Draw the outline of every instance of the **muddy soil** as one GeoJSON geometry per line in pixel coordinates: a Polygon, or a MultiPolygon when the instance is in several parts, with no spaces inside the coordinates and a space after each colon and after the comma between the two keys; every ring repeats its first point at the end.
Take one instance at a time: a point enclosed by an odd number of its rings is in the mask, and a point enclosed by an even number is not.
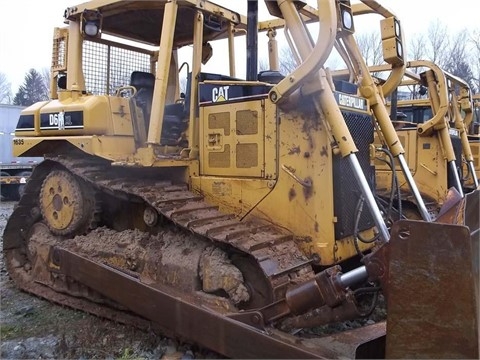
{"type": "MultiPolygon", "coordinates": [[[[204,349],[200,349],[192,345],[181,343],[165,337],[154,331],[145,331],[129,326],[117,323],[78,311],[62,307],[18,290],[7,274],[2,255],[0,259],[0,287],[1,291],[0,304],[0,359],[7,359],[159,359],[173,359],[218,358],[219,356],[204,349]]],[[[0,243],[7,220],[14,208],[16,202],[0,201],[0,243]]]]}

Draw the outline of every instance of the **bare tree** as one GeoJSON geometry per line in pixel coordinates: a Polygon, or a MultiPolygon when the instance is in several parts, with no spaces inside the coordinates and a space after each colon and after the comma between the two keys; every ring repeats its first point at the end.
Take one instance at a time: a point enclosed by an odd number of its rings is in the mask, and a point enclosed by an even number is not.
{"type": "Polygon", "coordinates": [[[379,32],[371,32],[357,35],[357,43],[360,50],[365,61],[368,66],[379,65],[383,63],[383,57],[382,44],[379,32]]]}
{"type": "Polygon", "coordinates": [[[447,58],[447,55],[450,42],[449,39],[447,26],[437,19],[436,21],[430,23],[428,30],[428,44],[430,48],[430,52],[429,56],[430,60],[441,67],[443,67],[447,58]]]}
{"type": "Polygon", "coordinates": [[[327,67],[331,69],[332,70],[341,69],[345,67],[344,62],[341,58],[336,50],[334,49],[333,53],[330,55],[325,64],[325,67],[327,67]]]}
{"type": "Polygon", "coordinates": [[[478,29],[473,30],[470,37],[469,41],[471,45],[471,52],[470,52],[472,60],[471,64],[473,71],[473,81],[476,88],[472,90],[476,92],[476,93],[480,93],[480,28],[476,28],[478,29]]]}
{"type": "Polygon", "coordinates": [[[51,76],[50,69],[47,67],[45,67],[40,70],[40,74],[44,85],[44,87],[47,91],[47,93],[49,93],[50,87],[50,80],[51,76]]]}
{"type": "MultiPolygon", "coordinates": [[[[281,74],[286,75],[292,72],[298,66],[294,56],[292,52],[288,46],[282,46],[279,50],[279,70],[281,74]]],[[[259,70],[262,71],[271,69],[270,68],[269,60],[264,58],[259,60],[259,70]]]]}
{"type": "Polygon", "coordinates": [[[427,42],[424,35],[424,34],[419,33],[421,34],[414,34],[416,35],[410,39],[409,44],[409,51],[407,54],[407,58],[410,60],[423,60],[427,58],[426,49],[427,42]]]}
{"type": "MultiPolygon", "coordinates": [[[[437,19],[428,26],[427,34],[418,34],[409,42],[411,51],[409,57],[410,60],[420,60],[424,59],[432,61],[443,69],[463,79],[469,84],[473,91],[480,91],[480,29],[473,30],[471,33],[465,29],[451,36],[448,26],[437,19]]],[[[417,68],[417,72],[422,70],[417,68]]]]}
{"type": "Polygon", "coordinates": [[[469,37],[469,32],[466,30],[462,30],[453,37],[444,62],[444,68],[452,74],[461,78],[468,83],[471,88],[475,88],[475,82],[472,70],[473,62],[469,55],[470,54],[469,43],[468,41],[469,37]]]}
{"type": "Polygon", "coordinates": [[[12,97],[11,84],[4,73],[0,73],[0,104],[11,104],[12,102],[12,97]]]}
{"type": "Polygon", "coordinates": [[[280,55],[279,53],[280,59],[280,66],[279,70],[282,74],[286,75],[290,73],[296,68],[298,67],[297,61],[296,60],[290,48],[286,46],[285,46],[280,49],[280,55]]]}
{"type": "Polygon", "coordinates": [[[264,58],[261,58],[259,59],[258,70],[261,71],[269,70],[270,67],[267,59],[264,58]]]}

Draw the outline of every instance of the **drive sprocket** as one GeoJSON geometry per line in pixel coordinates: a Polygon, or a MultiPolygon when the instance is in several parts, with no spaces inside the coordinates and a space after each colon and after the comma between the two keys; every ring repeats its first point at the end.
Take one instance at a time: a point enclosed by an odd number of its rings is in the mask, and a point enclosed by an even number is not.
{"type": "Polygon", "coordinates": [[[95,212],[95,197],[92,189],[80,179],[69,172],[65,170],[52,170],[45,178],[42,184],[39,199],[39,203],[42,215],[48,227],[53,234],[65,236],[82,234],[88,230],[94,222],[95,212]]]}

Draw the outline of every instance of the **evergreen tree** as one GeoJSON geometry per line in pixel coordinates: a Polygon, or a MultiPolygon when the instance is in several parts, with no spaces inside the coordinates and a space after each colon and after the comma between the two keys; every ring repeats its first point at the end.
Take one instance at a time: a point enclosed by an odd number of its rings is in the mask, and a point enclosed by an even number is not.
{"type": "Polygon", "coordinates": [[[42,101],[48,100],[49,96],[49,89],[46,87],[45,82],[42,76],[39,72],[34,69],[30,69],[25,76],[24,83],[20,87],[13,100],[14,105],[27,106],[31,105],[37,102],[42,101]]]}

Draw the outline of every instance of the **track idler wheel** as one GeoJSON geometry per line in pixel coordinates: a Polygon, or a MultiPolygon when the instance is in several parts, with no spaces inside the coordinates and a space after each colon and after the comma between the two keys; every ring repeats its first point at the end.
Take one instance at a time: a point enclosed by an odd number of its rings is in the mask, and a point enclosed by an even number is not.
{"type": "Polygon", "coordinates": [[[47,175],[42,185],[39,202],[42,215],[48,227],[53,234],[65,236],[70,235],[80,235],[87,231],[93,222],[95,206],[94,194],[92,190],[89,186],[67,171],[63,170],[54,170],[47,175]]]}
{"type": "Polygon", "coordinates": [[[232,264],[236,266],[241,272],[243,276],[245,285],[247,287],[250,297],[248,301],[239,305],[242,310],[261,308],[269,304],[271,304],[274,299],[274,294],[271,285],[256,262],[247,256],[235,255],[232,258],[232,264]]]}

